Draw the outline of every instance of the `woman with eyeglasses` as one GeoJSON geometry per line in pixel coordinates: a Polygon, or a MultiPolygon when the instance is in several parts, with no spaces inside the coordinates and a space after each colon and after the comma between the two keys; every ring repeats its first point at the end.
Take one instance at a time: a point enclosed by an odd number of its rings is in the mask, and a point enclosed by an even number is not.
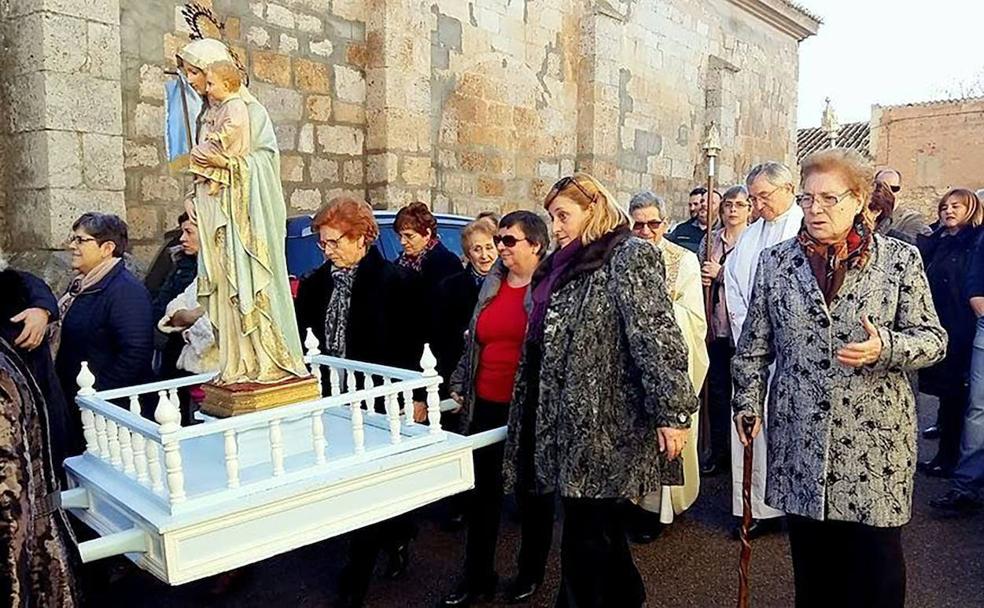
{"type": "Polygon", "coordinates": [[[709,462],[704,463],[701,472],[708,476],[729,468],[731,455],[730,437],[731,421],[730,403],[732,391],[731,362],[734,352],[734,343],[729,320],[724,285],[724,264],[750,222],[752,206],[748,199],[748,189],[742,185],[736,185],[725,191],[719,209],[722,226],[712,233],[712,237],[709,258],[706,237],[701,241],[698,251],[703,285],[709,288],[711,317],[709,321],[711,339],[708,345],[710,365],[708,375],[712,380],[708,388],[711,441],[711,457],[709,462]]]}
{"type": "MultiPolygon", "coordinates": [[[[529,286],[534,272],[549,244],[546,223],[531,211],[514,211],[501,218],[494,240],[500,257],[484,280],[465,338],[465,349],[450,384],[452,398],[461,405],[461,433],[474,434],[506,425],[518,367],[525,337],[530,306],[529,286]]],[[[470,498],[468,531],[463,576],[456,590],[443,600],[442,606],[467,606],[479,599],[492,599],[498,578],[494,568],[494,556],[498,533],[503,485],[502,473],[503,443],[497,443],[474,452],[476,487],[470,498]]],[[[519,573],[506,593],[511,604],[531,599],[542,582],[552,537],[553,502],[527,493],[518,493],[522,522],[522,544],[519,556],[519,573]]]]}
{"type": "Polygon", "coordinates": [[[749,306],[733,363],[735,428],[743,445],[759,435],[766,399],[768,420],[766,504],[787,513],[797,608],[826,607],[903,608],[905,601],[905,567],[900,528],[910,519],[916,451],[916,411],[908,372],[934,364],[944,356],[947,337],[934,312],[931,294],[918,252],[910,245],[875,234],[868,206],[873,173],[862,157],[852,150],[836,149],[815,153],[802,161],[800,193],[795,200],[806,216],[797,236],[762,251],[749,306]]]}
{"type": "Polygon", "coordinates": [[[393,228],[397,235],[403,250],[396,263],[400,266],[418,273],[423,280],[425,292],[428,296],[433,295],[442,280],[461,271],[463,267],[461,260],[440,241],[437,229],[437,220],[426,205],[421,202],[414,202],[399,210],[394,221],[393,228]]]}
{"type": "Polygon", "coordinates": [[[973,191],[958,188],[950,190],[939,200],[938,211],[940,227],[928,237],[920,237],[918,243],[928,278],[936,311],[949,337],[945,358],[937,364],[921,371],[919,375],[919,388],[921,392],[939,397],[938,423],[939,431],[939,447],[934,459],[918,463],[920,470],[931,476],[949,477],[959,457],[961,435],[969,396],[970,367],[976,324],[976,317],[964,292],[965,279],[969,273],[984,213],[980,199],[973,191]]]}
{"type": "MultiPolygon", "coordinates": [[[[141,282],[126,268],[123,258],[128,245],[127,224],[115,214],[85,213],[73,223],[69,246],[72,268],[76,273],[65,294],[59,299],[60,329],[57,324],[52,346],[56,352],[55,367],[64,395],[71,399],[78,391],[77,377],[83,361],[87,361],[90,370],[95,376],[95,389],[99,391],[150,382],[154,323],[150,295],[141,282]]],[[[81,449],[81,437],[76,437],[74,448],[81,449]]]]}
{"type": "Polygon", "coordinates": [[[543,202],[551,217],[557,250],[540,264],[531,283],[532,307],[509,416],[504,469],[506,489],[560,497],[564,512],[559,606],[642,606],[646,592],[627,545],[621,506],[625,499],[637,499],[663,487],[683,484],[680,457],[698,404],[687,372],[687,350],[673,313],[660,249],[631,235],[628,215],[608,190],[590,175],[580,173],[558,180],[543,202]]]}
{"type": "MultiPolygon", "coordinates": [[[[379,228],[368,203],[351,197],[336,197],[327,203],[312,219],[312,230],[317,232],[327,262],[300,281],[295,305],[298,327],[302,335],[310,328],[318,339],[321,352],[331,356],[407,369],[419,369],[425,339],[420,320],[426,318],[423,306],[425,301],[419,275],[386,260],[374,244],[379,235],[379,228]]],[[[406,571],[409,557],[409,544],[415,530],[408,516],[401,516],[352,532],[349,562],[341,578],[345,606],[363,606],[378,553],[383,549],[389,554],[389,564],[385,576],[396,579],[406,571]]],[[[420,394],[414,394],[414,419],[419,422],[426,420],[426,407],[420,394]]]]}

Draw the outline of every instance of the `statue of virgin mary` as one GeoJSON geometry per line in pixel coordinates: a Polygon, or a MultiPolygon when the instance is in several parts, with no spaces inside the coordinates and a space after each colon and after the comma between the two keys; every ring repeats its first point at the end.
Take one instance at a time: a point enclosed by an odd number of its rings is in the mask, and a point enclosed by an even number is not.
{"type": "MultiPolygon", "coordinates": [[[[281,185],[279,152],[272,123],[266,110],[244,85],[238,93],[247,104],[250,124],[250,151],[242,157],[218,155],[209,159],[210,163],[228,168],[231,184],[212,195],[207,183],[196,183],[187,195],[193,203],[201,240],[198,273],[198,298],[213,326],[219,351],[220,371],[214,382],[224,386],[246,383],[272,384],[309,375],[304,363],[289,287],[285,254],[286,208],[281,185]]],[[[208,104],[205,94],[205,70],[216,62],[235,62],[229,50],[220,40],[205,38],[190,43],[177,53],[178,63],[192,88],[202,97],[204,109],[208,104]]],[[[201,131],[203,111],[195,120],[193,130],[197,141],[201,131]]]]}

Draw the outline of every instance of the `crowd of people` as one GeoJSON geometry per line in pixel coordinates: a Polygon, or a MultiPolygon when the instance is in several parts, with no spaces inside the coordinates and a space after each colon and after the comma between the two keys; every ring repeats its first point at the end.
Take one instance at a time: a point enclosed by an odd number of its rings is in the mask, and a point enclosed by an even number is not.
{"type": "MultiPolygon", "coordinates": [[[[648,190],[621,202],[596,178],[580,172],[557,181],[537,211],[483,214],[462,229],[462,259],[441,243],[434,214],[420,201],[401,208],[392,226],[404,251],[389,262],[376,245],[380,229],[367,202],[349,196],[332,199],[311,220],[326,262],[300,281],[293,304],[298,331],[312,329],[324,354],[379,364],[416,369],[425,342],[433,346],[445,396],[458,405],[443,421],[447,429],[467,435],[506,426],[507,440],[475,451],[475,490],[454,503],[468,525],[461,578],[440,605],[467,606],[496,594],[495,554],[504,494],[515,494],[522,524],[516,576],[504,592],[509,603],[527,602],[539,593],[552,541],[556,505],[563,511],[559,606],[641,606],[646,593],[628,542],[648,543],[698,498],[700,477],[732,469],[734,516],[740,516],[744,446],[753,444],[750,539],[785,527],[789,532],[798,606],[903,606],[906,571],[900,530],[910,517],[916,459],[916,390],[939,397],[939,420],[923,434],[940,439],[936,456],[917,465],[927,474],[952,478],[952,489],[931,504],[953,514],[978,510],[984,478],[984,251],[981,194],[958,188],[941,197],[936,221],[928,225],[916,214],[894,209],[902,174],[890,168],[876,173],[855,153],[834,148],[805,158],[797,185],[791,169],[776,161],[756,165],[741,184],[718,191],[695,188],[690,194],[690,218],[671,229],[668,202],[648,190]]],[[[63,458],[83,451],[78,410],[70,405],[81,363],[87,361],[99,391],[184,374],[236,370],[236,362],[220,358],[215,321],[201,304],[199,217],[183,214],[171,273],[153,295],[135,274],[128,255],[127,224],[114,214],[84,213],[73,225],[68,244],[75,275],[60,299],[39,278],[0,263],[0,366],[1,424],[14,443],[1,454],[3,504],[22,505],[2,512],[10,589],[42,606],[77,604],[73,529],[50,499],[64,479],[63,458]],[[44,463],[39,475],[21,456],[44,463]]],[[[412,513],[355,531],[341,585],[346,605],[363,606],[379,553],[387,555],[386,577],[399,578],[408,568],[415,523],[412,513]]],[[[184,423],[189,425],[198,395],[194,389],[181,392],[184,423]]],[[[427,420],[422,394],[414,394],[416,420],[427,420]]]]}

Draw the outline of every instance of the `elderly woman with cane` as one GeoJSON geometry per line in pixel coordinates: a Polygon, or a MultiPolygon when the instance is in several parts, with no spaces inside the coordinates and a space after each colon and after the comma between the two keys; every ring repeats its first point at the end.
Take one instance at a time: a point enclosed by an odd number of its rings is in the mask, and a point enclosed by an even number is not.
{"type": "Polygon", "coordinates": [[[765,250],[756,274],[754,291],[734,362],[736,428],[744,445],[759,433],[767,384],[769,425],[766,503],[787,513],[798,608],[818,606],[902,608],[905,596],[905,568],[900,529],[910,518],[916,451],[916,404],[906,373],[933,364],[943,357],[948,339],[938,320],[918,251],[905,243],[875,234],[867,206],[872,182],[872,171],[855,152],[836,149],[813,154],[802,163],[801,192],[796,199],[806,216],[798,236],[765,250]],[[775,362],[776,368],[770,381],[768,368],[775,362]]]}

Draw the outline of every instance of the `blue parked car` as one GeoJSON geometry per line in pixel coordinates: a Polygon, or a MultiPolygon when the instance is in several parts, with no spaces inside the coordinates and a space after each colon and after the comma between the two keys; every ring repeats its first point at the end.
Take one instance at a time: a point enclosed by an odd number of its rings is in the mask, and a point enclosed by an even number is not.
{"type": "MultiPolygon", "coordinates": [[[[310,229],[311,216],[298,216],[287,219],[286,253],[287,265],[293,288],[297,280],[324,263],[324,255],[318,244],[318,235],[310,229]]],[[[438,224],[438,233],[442,242],[449,250],[457,255],[462,256],[461,231],[473,219],[463,216],[435,213],[438,224]]],[[[387,260],[394,261],[398,258],[402,250],[393,227],[397,211],[377,210],[374,215],[380,229],[380,238],[376,244],[387,260]]]]}

